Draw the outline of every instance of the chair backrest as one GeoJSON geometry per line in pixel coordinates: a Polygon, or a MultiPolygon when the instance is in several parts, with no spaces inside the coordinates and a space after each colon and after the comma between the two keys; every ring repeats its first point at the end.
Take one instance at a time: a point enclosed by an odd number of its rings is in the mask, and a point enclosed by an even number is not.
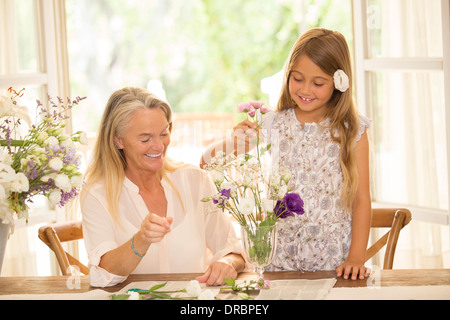
{"type": "Polygon", "coordinates": [[[366,261],[370,259],[386,245],[386,250],[384,260],[383,269],[392,269],[394,257],[398,239],[401,229],[411,221],[411,213],[408,209],[400,208],[375,208],[373,211],[371,228],[390,228],[390,230],[374,243],[366,252],[366,261]]]}
{"type": "Polygon", "coordinates": [[[64,250],[61,242],[73,241],[78,240],[83,238],[82,227],[81,221],[67,221],[69,222],[56,223],[43,226],[39,228],[38,236],[50,249],[54,251],[63,275],[73,275],[70,266],[77,266],[81,272],[86,275],[89,273],[89,269],[78,260],[64,250]]]}

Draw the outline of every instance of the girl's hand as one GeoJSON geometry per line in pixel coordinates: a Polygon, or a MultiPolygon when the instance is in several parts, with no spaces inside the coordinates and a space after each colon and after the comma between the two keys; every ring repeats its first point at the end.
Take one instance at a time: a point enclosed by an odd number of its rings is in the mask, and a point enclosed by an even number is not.
{"type": "Polygon", "coordinates": [[[156,243],[161,241],[168,232],[172,229],[170,228],[174,218],[169,217],[169,218],[162,217],[155,214],[148,214],[141,224],[140,233],[141,237],[145,240],[150,243],[156,243]]]}
{"type": "Polygon", "coordinates": [[[254,123],[247,119],[234,126],[231,138],[232,140],[233,150],[238,154],[246,153],[250,151],[255,144],[252,144],[255,140],[257,136],[257,132],[256,131],[257,127],[254,123]]]}
{"type": "Polygon", "coordinates": [[[335,269],[337,277],[339,277],[343,276],[344,279],[349,279],[350,275],[352,280],[357,280],[359,274],[359,279],[362,280],[370,276],[370,269],[366,268],[363,263],[359,263],[350,261],[347,261],[335,269]]]}
{"type": "Polygon", "coordinates": [[[256,138],[256,130],[257,126],[254,123],[247,119],[244,120],[233,127],[233,132],[232,134],[235,141],[238,145],[241,144],[247,144],[255,138],[256,138]]]}

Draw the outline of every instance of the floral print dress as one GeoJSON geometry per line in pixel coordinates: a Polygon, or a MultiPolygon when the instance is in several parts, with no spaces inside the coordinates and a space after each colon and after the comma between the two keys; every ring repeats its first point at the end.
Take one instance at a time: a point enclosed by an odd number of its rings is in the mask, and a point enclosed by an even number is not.
{"type": "MultiPolygon", "coordinates": [[[[268,113],[263,120],[263,132],[268,142],[272,144],[271,149],[272,165],[282,167],[289,170],[291,176],[290,189],[299,194],[304,202],[305,214],[278,220],[278,238],[277,251],[272,264],[267,267],[267,271],[301,270],[306,271],[333,270],[345,261],[350,250],[352,227],[352,213],[340,205],[341,191],[343,187],[343,177],[339,160],[340,146],[332,140],[329,127],[329,119],[319,123],[307,123],[303,125],[297,119],[293,108],[279,113],[268,113]]],[[[370,120],[360,115],[360,128],[357,142],[370,124],[370,120]]]]}

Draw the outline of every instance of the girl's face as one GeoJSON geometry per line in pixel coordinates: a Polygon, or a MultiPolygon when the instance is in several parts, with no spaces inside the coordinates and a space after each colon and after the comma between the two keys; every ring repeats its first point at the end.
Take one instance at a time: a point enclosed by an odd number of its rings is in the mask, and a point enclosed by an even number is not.
{"type": "Polygon", "coordinates": [[[306,55],[302,55],[292,69],[289,78],[289,92],[291,97],[295,102],[297,106],[295,110],[297,118],[300,122],[318,122],[322,121],[325,115],[329,102],[334,91],[334,82],[333,77],[326,74],[306,55]]]}
{"type": "Polygon", "coordinates": [[[164,113],[160,108],[154,109],[140,109],[134,113],[128,126],[129,128],[122,137],[115,137],[115,142],[118,147],[123,149],[127,164],[127,170],[144,171],[155,173],[162,169],[168,145],[170,144],[170,139],[169,124],[164,113]]]}

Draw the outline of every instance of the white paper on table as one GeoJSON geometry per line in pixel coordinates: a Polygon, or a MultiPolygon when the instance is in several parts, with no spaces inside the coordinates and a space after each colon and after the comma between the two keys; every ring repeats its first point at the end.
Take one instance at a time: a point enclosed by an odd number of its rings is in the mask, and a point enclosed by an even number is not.
{"type": "Polygon", "coordinates": [[[329,294],[326,298],[326,300],[450,300],[450,286],[401,286],[383,287],[380,286],[376,287],[367,287],[345,288],[335,288],[331,289],[329,294]]]}
{"type": "Polygon", "coordinates": [[[99,289],[95,289],[87,292],[81,293],[68,293],[46,294],[20,294],[4,295],[0,295],[0,300],[108,300],[111,293],[99,289]]]}
{"type": "Polygon", "coordinates": [[[310,280],[303,279],[289,280],[275,280],[270,282],[270,290],[261,290],[257,298],[259,300],[321,300],[325,299],[329,292],[333,287],[337,280],[333,277],[328,279],[310,280]]]}

